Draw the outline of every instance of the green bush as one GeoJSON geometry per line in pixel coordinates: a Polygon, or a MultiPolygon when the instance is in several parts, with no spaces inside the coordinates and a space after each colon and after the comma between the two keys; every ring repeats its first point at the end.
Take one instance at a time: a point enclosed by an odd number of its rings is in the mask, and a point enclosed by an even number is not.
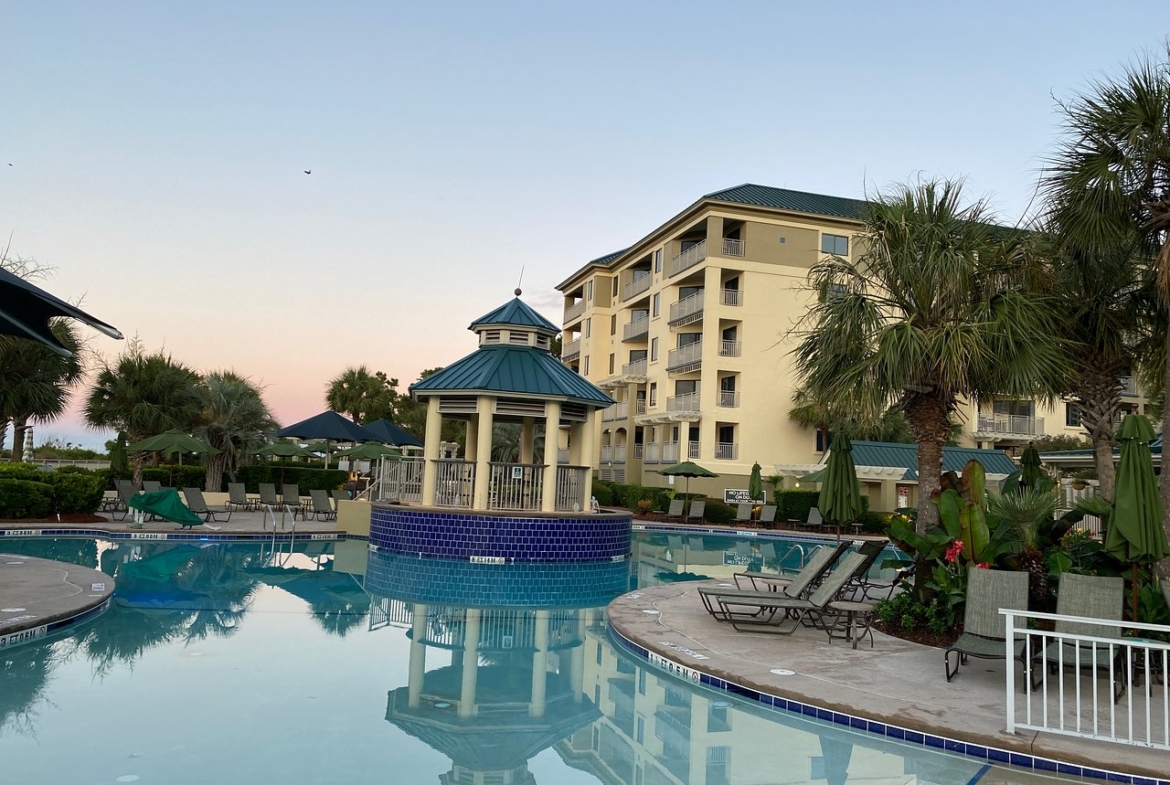
{"type": "Polygon", "coordinates": [[[875,612],[878,619],[890,630],[901,630],[909,632],[924,630],[936,635],[944,635],[951,631],[958,622],[953,609],[948,608],[943,600],[936,598],[926,606],[914,598],[912,592],[903,592],[890,599],[878,602],[875,612]]]}
{"type": "Polygon", "coordinates": [[[22,462],[15,463],[6,463],[0,464],[0,479],[5,479],[41,481],[46,473],[33,464],[22,462]]]}
{"type": "MultiPolygon", "coordinates": [[[[292,464],[283,466],[283,484],[297,483],[300,493],[307,495],[309,490],[322,489],[329,490],[342,488],[348,480],[348,471],[333,469],[307,468],[303,465],[292,464]]],[[[244,482],[247,492],[257,493],[259,483],[273,483],[279,486],[282,481],[280,464],[264,464],[244,467],[236,471],[236,482],[244,482]]]]}
{"type": "Polygon", "coordinates": [[[0,519],[14,519],[45,518],[51,513],[53,506],[53,487],[47,483],[24,479],[10,479],[4,476],[0,481],[0,519]]]}
{"type": "Polygon", "coordinates": [[[94,513],[100,505],[105,488],[105,475],[98,473],[90,472],[79,467],[64,467],[48,474],[45,481],[52,487],[53,493],[52,503],[54,512],[62,514],[71,513],[94,513]],[[66,469],[77,469],[74,471],[66,471],[66,469]]]}
{"type": "Polygon", "coordinates": [[[652,501],[654,510],[665,510],[669,505],[670,496],[666,488],[655,488],[638,485],[613,483],[609,486],[612,490],[614,499],[613,504],[617,506],[632,510],[637,509],[637,503],[644,499],[652,501]]]}
{"type": "Polygon", "coordinates": [[[155,467],[143,467],[142,479],[160,482],[165,487],[172,487],[179,488],[188,487],[203,488],[206,480],[206,469],[200,465],[164,465],[155,467]]]}
{"type": "Polygon", "coordinates": [[[595,480],[592,485],[592,494],[597,500],[599,505],[605,507],[613,506],[615,502],[613,490],[606,484],[595,480]]]}
{"type": "Polygon", "coordinates": [[[727,524],[733,521],[736,515],[736,509],[719,500],[707,498],[704,511],[704,518],[707,522],[715,524],[727,524]]]}
{"type": "Polygon", "coordinates": [[[781,521],[794,520],[807,521],[810,509],[818,505],[819,491],[795,489],[779,489],[774,492],[774,501],[778,508],[777,519],[781,521]]]}

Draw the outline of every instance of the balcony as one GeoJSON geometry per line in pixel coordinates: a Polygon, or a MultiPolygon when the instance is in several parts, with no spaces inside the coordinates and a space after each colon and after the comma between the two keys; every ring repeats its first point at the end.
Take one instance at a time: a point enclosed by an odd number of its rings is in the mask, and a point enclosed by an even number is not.
{"type": "Polygon", "coordinates": [[[688,445],[688,450],[687,454],[688,460],[695,460],[699,458],[700,452],[700,443],[697,441],[690,441],[686,444],[688,445]]]}
{"type": "Polygon", "coordinates": [[[649,331],[649,324],[650,320],[648,316],[641,316],[634,319],[623,326],[623,341],[630,341],[638,339],[644,339],[649,331]]]}
{"type": "Polygon", "coordinates": [[[693,323],[703,318],[704,304],[704,291],[701,290],[671,305],[669,313],[668,324],[672,327],[677,327],[693,323]]]}
{"type": "Polygon", "coordinates": [[[628,418],[629,409],[629,405],[628,401],[620,401],[602,411],[602,420],[606,422],[618,420],[624,420],[628,418]]]}
{"type": "Polygon", "coordinates": [[[723,306],[739,307],[743,305],[743,291],[736,289],[722,289],[720,301],[723,306]]]}
{"type": "Polygon", "coordinates": [[[738,456],[738,445],[735,443],[723,443],[721,442],[716,444],[714,458],[720,460],[736,460],[738,456]]]}
{"type": "Polygon", "coordinates": [[[637,415],[646,414],[646,400],[643,398],[638,398],[635,402],[635,414],[637,415]]]}
{"type": "Polygon", "coordinates": [[[1044,435],[1044,419],[1032,417],[997,414],[987,415],[981,413],[978,417],[977,433],[1010,437],[1014,436],[1025,437],[1044,435]]]}
{"type": "Polygon", "coordinates": [[[622,365],[622,376],[646,377],[648,362],[646,358],[622,365]]]}
{"type": "Polygon", "coordinates": [[[601,447],[600,460],[603,463],[615,463],[622,464],[626,463],[627,457],[627,447],[624,445],[605,445],[601,447]]]}
{"type": "Polygon", "coordinates": [[[561,353],[561,359],[566,361],[577,358],[580,354],[581,350],[581,339],[579,338],[574,340],[563,343],[561,353]]]}
{"type": "Polygon", "coordinates": [[[644,447],[643,462],[646,464],[657,464],[661,462],[662,445],[657,443],[649,443],[642,446],[644,447]]]}
{"type": "Polygon", "coordinates": [[[667,412],[692,413],[698,414],[701,411],[700,406],[700,393],[694,392],[667,398],[667,412]]]}
{"type": "Polygon", "coordinates": [[[745,246],[743,241],[734,239],[724,238],[722,241],[722,255],[726,257],[743,257],[745,254],[745,246]]]}
{"type": "Polygon", "coordinates": [[[649,290],[651,284],[652,276],[647,272],[642,275],[637,275],[623,287],[622,300],[628,301],[649,290]]]}
{"type": "Polygon", "coordinates": [[[706,240],[703,240],[690,247],[672,259],[669,264],[668,271],[668,277],[673,277],[678,274],[697,265],[706,259],[707,253],[706,240]]]}
{"type": "Polygon", "coordinates": [[[581,317],[585,313],[586,303],[583,299],[565,308],[563,323],[567,324],[581,317]]]}
{"type": "Polygon", "coordinates": [[[742,343],[738,341],[732,341],[724,340],[720,342],[719,356],[726,357],[737,357],[741,356],[742,347],[742,343]]]}
{"type": "Polygon", "coordinates": [[[679,453],[679,442],[668,442],[662,444],[661,462],[669,464],[674,464],[680,462],[679,453]]]}
{"type": "Polygon", "coordinates": [[[702,355],[702,341],[700,340],[670,351],[668,354],[667,371],[683,373],[697,370],[701,367],[702,355]]]}
{"type": "Polygon", "coordinates": [[[640,443],[635,443],[633,449],[633,455],[634,459],[641,460],[644,456],[644,445],[640,443]]]}
{"type": "Polygon", "coordinates": [[[718,392],[717,406],[724,408],[738,408],[740,404],[740,393],[737,391],[730,391],[722,390],[718,392]]]}

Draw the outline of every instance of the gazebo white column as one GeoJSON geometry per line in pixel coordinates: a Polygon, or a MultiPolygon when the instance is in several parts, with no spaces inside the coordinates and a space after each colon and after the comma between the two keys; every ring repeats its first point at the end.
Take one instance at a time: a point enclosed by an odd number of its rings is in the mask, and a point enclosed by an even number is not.
{"type": "Polygon", "coordinates": [[[544,461],[545,467],[543,471],[541,507],[541,512],[556,512],[556,488],[558,445],[558,434],[560,425],[561,403],[555,400],[546,402],[545,438],[544,445],[544,461]]]}
{"type": "Polygon", "coordinates": [[[426,648],[423,642],[425,637],[428,606],[424,604],[415,604],[413,611],[412,633],[410,651],[408,685],[408,707],[417,708],[420,703],[420,696],[425,676],[425,664],[426,648]]]}
{"type": "Polygon", "coordinates": [[[582,465],[583,461],[582,449],[583,443],[583,424],[578,422],[572,422],[569,428],[569,465],[582,465]]]}
{"type": "Polygon", "coordinates": [[[529,464],[533,463],[534,451],[535,418],[531,417],[524,417],[522,421],[520,434],[519,457],[520,463],[529,464]]]}
{"type": "Polygon", "coordinates": [[[424,444],[424,468],[421,498],[421,503],[426,506],[434,506],[438,469],[436,462],[439,458],[441,435],[442,417],[439,411],[440,398],[434,396],[427,399],[427,409],[424,444]]]}
{"type": "Polygon", "coordinates": [[[532,660],[533,670],[532,675],[531,698],[529,706],[529,717],[543,717],[546,709],[546,698],[549,639],[549,632],[550,612],[546,609],[536,611],[535,615],[534,644],[536,650],[533,654],[532,660]]]}
{"type": "Polygon", "coordinates": [[[464,454],[464,459],[472,462],[476,461],[478,454],[478,414],[470,416],[465,429],[464,454]]]}
{"type": "Polygon", "coordinates": [[[460,700],[457,717],[465,719],[475,716],[476,712],[476,706],[475,702],[478,670],[478,649],[481,621],[481,610],[476,608],[469,608],[465,612],[463,651],[460,700]]]}
{"type": "Polygon", "coordinates": [[[488,510],[489,493],[491,480],[489,464],[491,457],[494,397],[482,395],[477,398],[478,423],[477,428],[477,448],[472,510],[488,510]]]}

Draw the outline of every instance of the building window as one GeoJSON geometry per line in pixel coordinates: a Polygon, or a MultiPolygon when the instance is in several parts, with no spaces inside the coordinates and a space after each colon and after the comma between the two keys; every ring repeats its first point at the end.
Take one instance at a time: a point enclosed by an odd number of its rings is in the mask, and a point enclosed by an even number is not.
{"type": "Polygon", "coordinates": [[[821,250],[823,253],[841,256],[847,256],[849,252],[849,241],[847,237],[843,236],[827,234],[822,234],[822,241],[821,250]]]}
{"type": "Polygon", "coordinates": [[[583,375],[588,377],[589,371],[589,358],[587,355],[583,360],[583,375]]]}
{"type": "Polygon", "coordinates": [[[828,432],[827,437],[825,432],[819,429],[816,432],[816,451],[823,452],[831,447],[833,435],[832,432],[828,432]]]}
{"type": "Polygon", "coordinates": [[[649,407],[656,407],[657,393],[657,383],[651,383],[649,386],[649,407]]]}
{"type": "Polygon", "coordinates": [[[617,276],[612,277],[612,297],[617,297],[619,293],[619,281],[617,276]]]}
{"type": "Polygon", "coordinates": [[[660,312],[660,293],[655,293],[652,297],[652,317],[658,317],[660,312]]]}
{"type": "Polygon", "coordinates": [[[662,273],[662,248],[655,251],[654,269],[656,273],[662,273]]]}
{"type": "Polygon", "coordinates": [[[658,340],[660,340],[656,337],[651,339],[651,343],[650,356],[651,361],[658,361],[658,340]]]}
{"type": "Polygon", "coordinates": [[[593,281],[591,280],[587,282],[586,296],[586,300],[588,301],[593,299],[593,281]]]}
{"type": "Polygon", "coordinates": [[[591,318],[587,318],[585,322],[585,337],[588,338],[591,336],[591,318]]]}
{"type": "Polygon", "coordinates": [[[617,319],[617,315],[615,314],[611,316],[611,336],[616,335],[617,319]]]}
{"type": "Polygon", "coordinates": [[[611,353],[609,356],[609,369],[608,373],[612,375],[615,370],[615,355],[611,353]]]}
{"type": "Polygon", "coordinates": [[[1073,427],[1078,427],[1082,425],[1082,414],[1079,406],[1074,403],[1066,403],[1066,426],[1073,427]]]}

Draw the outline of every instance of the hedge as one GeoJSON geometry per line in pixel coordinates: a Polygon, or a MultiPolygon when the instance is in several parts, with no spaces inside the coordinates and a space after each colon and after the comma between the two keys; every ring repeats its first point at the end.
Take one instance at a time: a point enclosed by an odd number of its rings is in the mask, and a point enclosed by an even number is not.
{"type": "Polygon", "coordinates": [[[47,483],[23,479],[10,479],[6,477],[0,479],[0,519],[45,518],[49,516],[53,507],[53,487],[47,483]]]}
{"type": "Polygon", "coordinates": [[[105,473],[101,471],[94,472],[80,467],[64,467],[54,470],[45,470],[32,463],[0,465],[0,482],[5,483],[5,491],[0,496],[0,518],[43,518],[56,514],[91,513],[99,508],[105,488],[105,473]]]}
{"type": "MultiPolygon", "coordinates": [[[[301,494],[307,495],[310,490],[326,490],[341,489],[348,480],[349,474],[346,470],[307,468],[303,465],[287,465],[283,467],[283,484],[296,483],[301,494]]],[[[259,483],[271,483],[279,485],[282,481],[280,464],[265,464],[239,468],[236,473],[236,482],[243,482],[247,492],[257,493],[259,483]]]]}

